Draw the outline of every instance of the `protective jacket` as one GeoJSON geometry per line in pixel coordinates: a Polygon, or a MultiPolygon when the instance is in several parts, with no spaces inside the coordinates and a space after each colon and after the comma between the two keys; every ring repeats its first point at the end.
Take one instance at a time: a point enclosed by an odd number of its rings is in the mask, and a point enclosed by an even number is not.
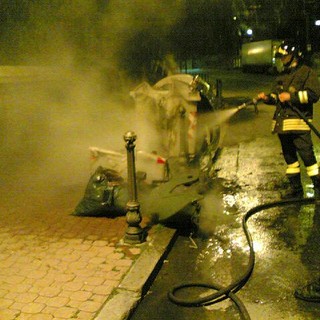
{"type": "Polygon", "coordinates": [[[276,105],[276,109],[272,121],[272,132],[281,134],[286,133],[296,133],[310,131],[310,127],[306,123],[292,108],[291,106],[298,108],[309,121],[312,121],[313,115],[313,104],[319,100],[320,94],[320,85],[315,71],[308,66],[304,65],[301,65],[291,69],[289,72],[279,75],[276,79],[275,84],[268,96],[268,100],[264,103],[276,105]],[[280,103],[278,96],[281,92],[286,92],[290,93],[291,98],[289,102],[280,103]]]}

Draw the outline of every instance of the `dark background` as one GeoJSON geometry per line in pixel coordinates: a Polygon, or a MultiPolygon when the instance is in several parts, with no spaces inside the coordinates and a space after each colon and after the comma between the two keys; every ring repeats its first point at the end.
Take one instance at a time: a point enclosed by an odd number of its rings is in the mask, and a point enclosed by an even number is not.
{"type": "MultiPolygon", "coordinates": [[[[63,1],[59,0],[2,0],[0,4],[0,65],[25,64],[41,64],[50,65],[65,64],[83,68],[96,68],[104,74],[115,68],[122,71],[131,78],[138,79],[146,77],[157,69],[157,62],[166,60],[169,54],[179,66],[191,59],[191,67],[198,66],[231,65],[235,58],[239,56],[241,44],[248,41],[270,39],[295,39],[303,49],[309,48],[314,52],[320,51],[320,26],[315,26],[315,21],[320,18],[320,8],[319,1],[313,0],[183,0],[179,1],[167,0],[162,1],[88,0],[63,1]],[[247,34],[248,28],[253,31],[252,36],[247,34]]],[[[173,69],[172,65],[164,67],[173,69]]]]}

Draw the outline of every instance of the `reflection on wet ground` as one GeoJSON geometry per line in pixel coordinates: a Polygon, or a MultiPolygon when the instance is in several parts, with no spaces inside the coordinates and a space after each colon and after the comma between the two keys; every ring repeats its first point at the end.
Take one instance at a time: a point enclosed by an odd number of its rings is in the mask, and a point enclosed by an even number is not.
{"type": "MultiPolygon", "coordinates": [[[[249,248],[241,224],[244,213],[258,205],[269,202],[279,201],[279,192],[268,190],[280,183],[276,181],[272,184],[266,183],[264,192],[250,189],[250,185],[241,187],[227,180],[217,178],[213,182],[212,187],[201,202],[202,206],[197,236],[193,236],[193,241],[183,234],[179,237],[146,297],[130,320],[179,319],[240,319],[239,312],[230,300],[226,300],[200,308],[187,308],[175,305],[168,301],[166,293],[174,285],[193,282],[214,283],[226,286],[242,276],[248,265],[249,248]],[[150,314],[150,310],[157,310],[157,313],[150,314]]],[[[256,259],[254,271],[248,282],[237,294],[245,305],[252,319],[259,320],[270,319],[316,319],[320,311],[320,305],[313,303],[304,303],[296,300],[293,295],[295,287],[319,275],[319,245],[320,215],[319,208],[313,204],[297,205],[271,208],[257,213],[248,220],[248,227],[253,239],[256,259]]],[[[202,291],[187,289],[178,294],[188,298],[207,295],[211,290],[202,291]]]]}

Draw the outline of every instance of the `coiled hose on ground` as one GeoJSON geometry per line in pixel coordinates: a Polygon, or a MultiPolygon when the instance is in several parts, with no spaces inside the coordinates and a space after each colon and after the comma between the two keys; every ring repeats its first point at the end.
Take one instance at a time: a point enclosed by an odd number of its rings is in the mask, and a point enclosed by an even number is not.
{"type": "Polygon", "coordinates": [[[224,287],[218,284],[214,283],[209,284],[205,283],[187,283],[174,286],[168,293],[168,297],[170,301],[178,305],[189,307],[198,307],[213,304],[229,298],[235,303],[240,313],[242,320],[251,320],[250,316],[246,308],[240,299],[234,294],[244,286],[249,279],[253,271],[255,262],[255,255],[252,238],[248,228],[247,223],[250,217],[259,212],[265,210],[276,207],[298,204],[300,205],[317,203],[319,201],[320,205],[320,200],[313,198],[304,198],[302,199],[297,199],[283,200],[260,205],[253,208],[248,211],[243,218],[242,222],[242,226],[250,249],[248,266],[243,275],[228,286],[224,287]],[[190,300],[177,297],[176,293],[186,288],[191,288],[193,287],[207,289],[212,289],[216,291],[215,293],[202,297],[190,300]]]}

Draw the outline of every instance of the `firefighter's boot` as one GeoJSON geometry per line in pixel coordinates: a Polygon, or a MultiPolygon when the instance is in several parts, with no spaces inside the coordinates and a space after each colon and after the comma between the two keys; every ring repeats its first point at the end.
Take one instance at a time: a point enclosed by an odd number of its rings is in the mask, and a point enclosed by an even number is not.
{"type": "Polygon", "coordinates": [[[302,198],[304,197],[303,188],[301,181],[301,177],[300,174],[289,174],[291,175],[287,175],[287,176],[289,180],[289,188],[285,193],[281,194],[281,198],[284,199],[297,199],[302,198]]]}
{"type": "Polygon", "coordinates": [[[294,293],[295,297],[302,300],[306,301],[315,302],[320,302],[320,278],[319,280],[308,284],[301,288],[296,289],[294,293]]]}
{"type": "Polygon", "coordinates": [[[315,198],[319,199],[320,197],[320,175],[318,174],[319,175],[311,176],[310,177],[313,183],[314,189],[314,198],[315,198]]]}

